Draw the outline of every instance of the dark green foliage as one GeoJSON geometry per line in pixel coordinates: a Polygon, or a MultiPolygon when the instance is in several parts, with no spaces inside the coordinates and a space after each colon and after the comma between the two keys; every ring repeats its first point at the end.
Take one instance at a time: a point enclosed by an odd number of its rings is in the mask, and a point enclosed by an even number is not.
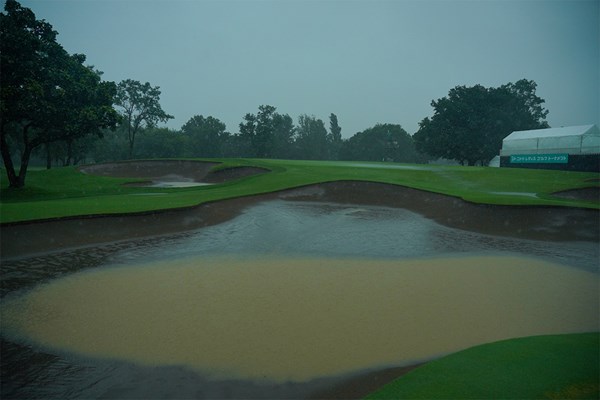
{"type": "Polygon", "coordinates": [[[123,120],[127,127],[129,150],[129,156],[132,157],[136,136],[140,128],[154,128],[158,122],[164,122],[175,117],[166,113],[161,107],[159,102],[161,92],[158,86],[152,87],[149,82],[142,84],[138,81],[130,79],[126,79],[118,84],[116,93],[115,104],[121,108],[121,113],[123,120]]]}
{"type": "Polygon", "coordinates": [[[91,147],[90,152],[91,161],[97,163],[102,162],[123,160],[128,158],[127,127],[122,124],[114,130],[109,130],[105,131],[101,140],[96,140],[91,147]]]}
{"type": "Polygon", "coordinates": [[[286,158],[292,158],[294,149],[293,144],[296,130],[291,117],[287,114],[283,114],[275,113],[273,117],[273,122],[272,152],[272,157],[285,159],[286,158]]]}
{"type": "Polygon", "coordinates": [[[311,160],[324,160],[328,159],[328,144],[327,131],[322,120],[312,116],[304,115],[300,115],[298,119],[296,142],[300,157],[299,158],[311,160]]]}
{"type": "Polygon", "coordinates": [[[0,101],[2,119],[0,123],[0,147],[9,182],[12,187],[20,187],[24,185],[27,168],[33,150],[44,144],[60,141],[72,142],[76,139],[90,134],[101,135],[104,128],[114,128],[118,120],[118,115],[112,106],[116,90],[114,82],[101,82],[100,73],[85,65],[85,56],[80,54],[69,55],[56,40],[57,34],[48,22],[36,20],[34,13],[14,0],[7,0],[4,13],[0,14],[0,101]],[[12,159],[14,152],[18,152],[21,165],[17,175],[12,159]]]}
{"type": "Polygon", "coordinates": [[[134,151],[134,158],[138,159],[159,158],[173,158],[183,155],[186,149],[192,147],[189,145],[190,139],[179,131],[164,128],[149,128],[144,130],[142,135],[140,135],[138,142],[134,151]]]}
{"type": "Polygon", "coordinates": [[[250,155],[259,158],[284,158],[289,157],[291,149],[292,140],[294,133],[294,129],[291,117],[287,114],[283,115],[276,112],[276,107],[268,105],[260,105],[259,111],[256,115],[248,113],[244,116],[244,120],[239,126],[241,139],[250,145],[250,155]]]}
{"type": "Polygon", "coordinates": [[[329,119],[330,117],[330,128],[328,136],[328,139],[330,151],[330,160],[338,160],[342,144],[341,128],[338,123],[338,119],[335,114],[331,113],[329,119]]]}
{"type": "Polygon", "coordinates": [[[400,125],[392,124],[378,124],[362,132],[359,132],[343,143],[340,154],[340,160],[381,161],[389,161],[411,163],[417,162],[419,158],[414,145],[412,138],[400,125]]]}
{"type": "Polygon", "coordinates": [[[53,165],[65,166],[76,165],[86,160],[90,152],[99,140],[99,138],[95,136],[87,136],[77,139],[68,139],[63,141],[59,141],[51,143],[47,143],[40,149],[46,159],[46,166],[48,169],[53,165]]]}
{"type": "Polygon", "coordinates": [[[544,128],[548,127],[545,118],[548,113],[542,106],[545,101],[535,94],[536,82],[523,79],[515,83],[509,83],[498,88],[488,88],[478,85],[472,87],[458,86],[450,90],[448,96],[431,102],[435,114],[431,118],[424,118],[419,124],[419,130],[415,133],[414,138],[418,150],[431,156],[457,160],[462,164],[474,165],[478,162],[485,166],[494,156],[499,154],[503,138],[514,131],[544,128]]]}
{"type": "Polygon", "coordinates": [[[209,116],[205,118],[201,115],[196,115],[181,127],[182,132],[187,138],[188,150],[185,155],[196,157],[222,157],[227,143],[229,134],[226,130],[226,125],[216,118],[209,116]]]}

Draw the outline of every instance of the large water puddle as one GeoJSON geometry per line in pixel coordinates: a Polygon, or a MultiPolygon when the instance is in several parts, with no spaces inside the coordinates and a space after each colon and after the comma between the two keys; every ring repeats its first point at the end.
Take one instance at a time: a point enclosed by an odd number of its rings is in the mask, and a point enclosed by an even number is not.
{"type": "Polygon", "coordinates": [[[462,257],[405,261],[309,259],[190,259],[84,272],[52,282],[5,306],[4,324],[44,346],[72,351],[89,356],[124,359],[148,365],[186,365],[211,375],[284,381],[306,380],[368,368],[413,362],[481,343],[512,337],[551,333],[592,331],[598,327],[598,280],[595,274],[530,259],[509,257],[462,257]]]}
{"type": "Polygon", "coordinates": [[[187,233],[23,259],[2,265],[2,317],[3,341],[3,391],[11,397],[269,397],[305,397],[328,377],[425,360],[474,345],[510,337],[598,330],[599,322],[598,245],[590,242],[551,243],[478,234],[445,227],[404,209],[276,200],[255,205],[228,222],[187,233]]]}
{"type": "Polygon", "coordinates": [[[193,187],[213,185],[211,183],[201,182],[194,179],[174,174],[154,178],[152,181],[130,183],[126,186],[143,187],[170,188],[184,188],[193,187]]]}

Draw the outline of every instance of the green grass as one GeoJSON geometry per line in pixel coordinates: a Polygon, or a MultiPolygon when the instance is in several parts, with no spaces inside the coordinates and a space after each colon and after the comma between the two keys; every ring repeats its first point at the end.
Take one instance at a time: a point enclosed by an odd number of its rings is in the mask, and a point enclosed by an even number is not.
{"type": "Polygon", "coordinates": [[[428,363],[395,380],[368,396],[368,399],[502,399],[598,399],[600,395],[600,333],[586,333],[580,334],[541,336],[513,339],[474,347],[428,363]]]}
{"type": "Polygon", "coordinates": [[[340,180],[358,180],[396,184],[459,197],[471,202],[510,205],[540,205],[600,208],[598,202],[567,200],[551,196],[552,192],[563,190],[598,185],[588,179],[598,179],[600,174],[576,172],[477,167],[431,166],[384,163],[309,161],[246,159],[210,160],[224,162],[216,168],[235,166],[254,166],[270,169],[269,173],[211,186],[177,189],[126,187],[122,184],[136,179],[121,179],[86,175],[71,167],[29,171],[25,189],[8,189],[4,170],[0,178],[0,219],[2,223],[71,216],[138,212],[190,206],[217,200],[270,192],[316,183],[340,180]],[[164,195],[143,195],[150,193],[161,193],[164,195]]]}

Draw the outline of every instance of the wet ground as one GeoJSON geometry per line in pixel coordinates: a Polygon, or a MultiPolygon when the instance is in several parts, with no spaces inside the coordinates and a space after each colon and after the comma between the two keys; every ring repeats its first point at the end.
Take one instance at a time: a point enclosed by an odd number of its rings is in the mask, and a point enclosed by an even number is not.
{"type": "MultiPolygon", "coordinates": [[[[405,261],[418,258],[470,256],[493,257],[534,257],[542,262],[559,264],[564,271],[597,275],[600,255],[597,243],[589,240],[551,242],[477,233],[445,226],[406,209],[337,203],[272,200],[249,207],[236,217],[220,224],[165,236],[104,244],[31,257],[23,257],[9,261],[3,260],[1,282],[3,300],[12,299],[41,283],[82,270],[103,271],[115,266],[123,267],[190,259],[213,259],[230,254],[255,259],[263,257],[274,259],[307,257],[326,260],[352,259],[357,260],[405,261]]],[[[149,366],[121,360],[86,357],[62,350],[53,350],[26,340],[11,339],[2,335],[2,398],[300,398],[322,393],[354,376],[368,376],[383,367],[375,365],[341,375],[329,374],[297,382],[252,380],[222,376],[216,377],[187,366],[149,366]]],[[[561,287],[560,280],[552,283],[561,287]]],[[[406,361],[398,357],[399,364],[406,361]]]]}
{"type": "Polygon", "coordinates": [[[224,182],[267,172],[268,170],[256,167],[235,167],[213,170],[219,163],[185,160],[136,160],[134,163],[130,161],[89,165],[80,167],[80,171],[87,174],[125,178],[148,179],[144,181],[137,181],[126,185],[142,187],[191,187],[224,182]]]}

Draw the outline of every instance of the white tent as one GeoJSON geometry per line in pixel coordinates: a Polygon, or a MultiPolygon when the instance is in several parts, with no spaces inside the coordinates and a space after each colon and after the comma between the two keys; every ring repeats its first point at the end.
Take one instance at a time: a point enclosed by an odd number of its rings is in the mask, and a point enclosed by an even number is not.
{"type": "Polygon", "coordinates": [[[504,138],[501,151],[501,156],[507,156],[517,154],[589,154],[600,153],[600,129],[595,125],[576,126],[522,131],[516,131],[504,138]]]}
{"type": "Polygon", "coordinates": [[[500,156],[495,156],[488,164],[489,167],[500,167],[500,156]]]}

